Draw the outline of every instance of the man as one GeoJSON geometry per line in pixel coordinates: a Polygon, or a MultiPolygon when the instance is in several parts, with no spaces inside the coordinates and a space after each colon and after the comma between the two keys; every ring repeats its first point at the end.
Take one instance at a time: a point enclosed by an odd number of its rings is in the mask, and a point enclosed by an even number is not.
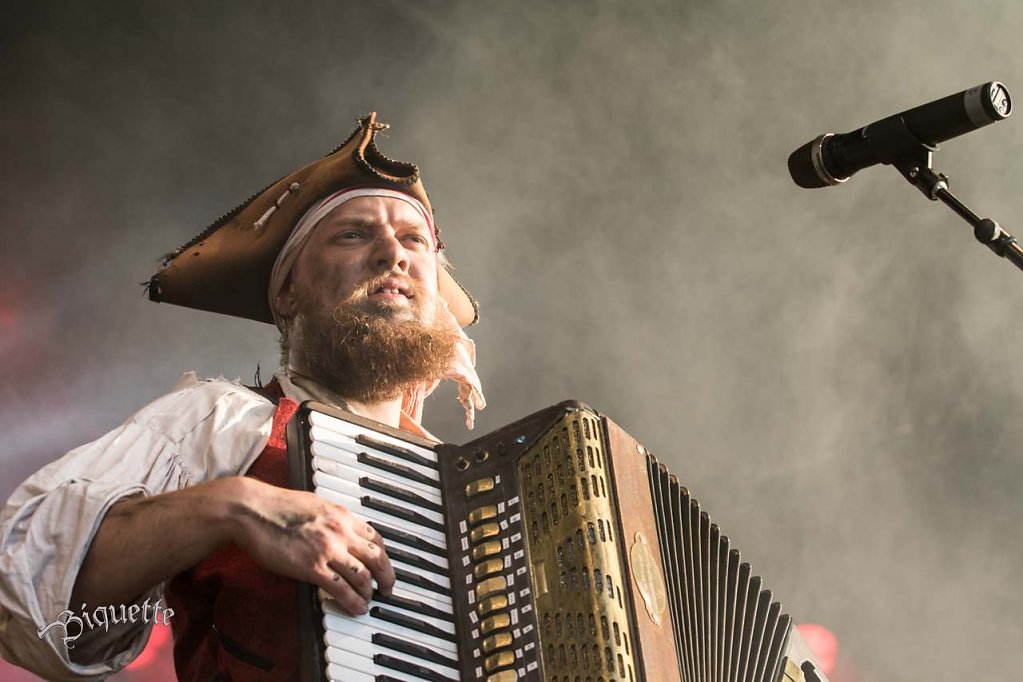
{"type": "Polygon", "coordinates": [[[278,324],[281,331],[283,372],[268,386],[254,391],[227,381],[201,381],[187,374],[175,391],[144,408],[121,427],[44,468],[19,487],[3,509],[0,551],[0,650],[7,659],[52,679],[81,679],[107,674],[127,664],[144,647],[145,617],[101,628],[83,617],[97,606],[135,605],[140,614],[163,597],[173,610],[176,668],[181,679],[289,680],[296,674],[295,580],[308,581],[325,590],[350,614],[364,614],[374,586],[386,594],[396,582],[382,539],[371,526],[347,510],[308,493],[287,489],[285,427],[300,400],[314,398],[427,438],[420,424],[423,400],[443,377],[456,380],[470,429],[474,410],[485,405],[473,366],[475,350],[460,328],[475,321],[476,304],[448,272],[428,199],[415,166],[386,158],[375,148],[374,135],[385,127],[371,113],[335,152],[288,175],[230,213],[172,255],[149,285],[152,299],[278,324]],[[38,632],[65,612],[64,624],[41,636],[38,632]]]}

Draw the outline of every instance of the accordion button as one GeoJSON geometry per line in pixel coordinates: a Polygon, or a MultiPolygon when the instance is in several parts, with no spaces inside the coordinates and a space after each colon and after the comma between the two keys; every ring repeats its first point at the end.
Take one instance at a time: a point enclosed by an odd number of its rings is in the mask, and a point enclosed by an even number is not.
{"type": "Polygon", "coordinates": [[[509,628],[511,624],[509,613],[499,613],[482,620],[480,628],[483,635],[487,635],[498,630],[509,628]]]}
{"type": "Polygon", "coordinates": [[[506,609],[508,606],[508,597],[502,594],[490,597],[481,601],[478,608],[479,614],[482,618],[495,611],[500,611],[506,609]]]}
{"type": "Polygon", "coordinates": [[[478,583],[476,590],[478,600],[483,600],[498,592],[503,592],[507,587],[507,582],[504,576],[495,576],[497,577],[487,579],[478,583]]]}
{"type": "Polygon", "coordinates": [[[497,514],[497,509],[496,505],[486,505],[470,511],[468,515],[468,523],[474,526],[485,521],[495,518],[497,514]]]}
{"type": "Polygon", "coordinates": [[[497,523],[489,523],[473,529],[470,533],[469,537],[470,541],[474,544],[478,543],[483,540],[494,537],[500,534],[500,529],[497,523]]]}
{"type": "Polygon", "coordinates": [[[502,571],[504,567],[504,562],[499,558],[497,559],[489,559],[477,565],[474,569],[474,576],[478,581],[488,576],[502,571]]]}
{"type": "Polygon", "coordinates": [[[517,673],[513,668],[508,670],[504,670],[488,676],[486,682],[515,682],[519,679],[517,673]]]}
{"type": "Polygon", "coordinates": [[[473,481],[466,485],[466,499],[471,498],[479,494],[492,491],[495,486],[495,481],[493,477],[487,477],[473,481]]]}
{"type": "Polygon", "coordinates": [[[514,653],[510,651],[506,651],[494,654],[487,657],[484,662],[484,666],[487,672],[502,668],[508,667],[514,665],[515,661],[514,653]]]}
{"type": "Polygon", "coordinates": [[[497,650],[512,646],[513,641],[511,633],[507,632],[501,632],[484,639],[482,643],[482,650],[484,654],[490,654],[497,650]]]}
{"type": "Polygon", "coordinates": [[[500,553],[502,548],[501,543],[495,540],[496,541],[488,541],[478,545],[472,549],[472,558],[474,562],[478,562],[490,556],[500,553]]]}

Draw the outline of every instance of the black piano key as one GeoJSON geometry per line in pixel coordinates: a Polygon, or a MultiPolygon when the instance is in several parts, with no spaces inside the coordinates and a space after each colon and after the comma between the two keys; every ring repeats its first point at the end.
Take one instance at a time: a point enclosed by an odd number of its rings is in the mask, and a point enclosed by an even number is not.
{"type": "Polygon", "coordinates": [[[374,520],[369,522],[372,527],[386,540],[392,540],[437,556],[447,559],[447,550],[434,544],[420,536],[404,531],[374,520]]]}
{"type": "Polygon", "coordinates": [[[445,525],[432,520],[413,510],[384,500],[367,495],[360,498],[361,503],[367,508],[377,510],[407,521],[414,524],[441,532],[445,532],[445,525]]]}
{"type": "Polygon", "coordinates": [[[441,619],[453,623],[455,622],[453,613],[444,611],[424,602],[412,598],[402,597],[394,594],[386,596],[374,590],[373,600],[389,605],[420,613],[425,616],[441,619]]]}
{"type": "Polygon", "coordinates": [[[453,634],[444,631],[428,623],[402,613],[391,610],[381,606],[375,606],[370,609],[369,613],[371,617],[386,621],[404,627],[441,639],[457,644],[457,637],[453,634]]]}
{"type": "Polygon", "coordinates": [[[433,461],[406,448],[375,439],[364,434],[359,434],[356,438],[356,442],[361,445],[381,451],[415,464],[435,470],[439,470],[439,466],[437,462],[433,461]]]}
{"type": "Polygon", "coordinates": [[[431,501],[411,490],[383,481],[367,477],[360,477],[359,481],[359,485],[363,488],[388,495],[402,500],[426,509],[440,513],[445,512],[441,504],[431,501]]]}
{"type": "Polygon", "coordinates": [[[385,654],[376,654],[373,658],[374,663],[382,667],[393,669],[431,682],[459,682],[458,678],[451,678],[441,674],[427,667],[385,654]]]}
{"type": "Polygon", "coordinates": [[[398,581],[405,582],[443,595],[449,597],[453,596],[450,589],[437,584],[426,578],[417,574],[410,573],[400,568],[395,568],[395,574],[398,581]]]}
{"type": "Polygon", "coordinates": [[[386,471],[409,480],[415,481],[436,489],[440,489],[440,483],[419,471],[407,466],[378,457],[366,452],[361,452],[356,457],[358,462],[373,467],[386,471]]]}
{"type": "Polygon", "coordinates": [[[371,642],[378,646],[395,650],[420,659],[459,670],[459,664],[457,660],[448,657],[429,647],[423,646],[383,632],[371,635],[371,642]]]}
{"type": "Polygon", "coordinates": [[[386,547],[388,557],[431,572],[439,575],[448,576],[449,574],[448,569],[443,568],[431,562],[427,559],[421,556],[414,554],[394,545],[386,547]]]}

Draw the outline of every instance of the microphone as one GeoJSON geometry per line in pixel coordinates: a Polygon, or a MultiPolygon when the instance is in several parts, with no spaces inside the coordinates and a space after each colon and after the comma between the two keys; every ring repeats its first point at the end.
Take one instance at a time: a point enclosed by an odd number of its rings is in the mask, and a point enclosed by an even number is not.
{"type": "Polygon", "coordinates": [[[789,156],[788,165],[791,177],[799,187],[816,188],[843,183],[859,170],[881,163],[890,164],[923,147],[927,151],[935,151],[939,143],[1008,117],[1011,112],[1011,100],[1007,89],[1000,82],[992,81],[934,101],[872,123],[858,130],[843,134],[826,133],[803,145],[789,156]]]}

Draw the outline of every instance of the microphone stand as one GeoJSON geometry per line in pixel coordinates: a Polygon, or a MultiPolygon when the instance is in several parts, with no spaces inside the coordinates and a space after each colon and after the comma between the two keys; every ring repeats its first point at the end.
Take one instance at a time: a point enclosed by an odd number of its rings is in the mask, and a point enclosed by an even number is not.
{"type": "Polygon", "coordinates": [[[941,201],[973,227],[975,238],[998,255],[1005,258],[1023,270],[1023,251],[1014,237],[992,219],[980,217],[954,195],[948,188],[948,176],[935,172],[932,167],[932,155],[938,148],[921,142],[899,118],[893,118],[872,126],[870,130],[871,136],[878,143],[876,149],[884,151],[882,162],[893,166],[913,185],[932,201],[941,201]]]}

